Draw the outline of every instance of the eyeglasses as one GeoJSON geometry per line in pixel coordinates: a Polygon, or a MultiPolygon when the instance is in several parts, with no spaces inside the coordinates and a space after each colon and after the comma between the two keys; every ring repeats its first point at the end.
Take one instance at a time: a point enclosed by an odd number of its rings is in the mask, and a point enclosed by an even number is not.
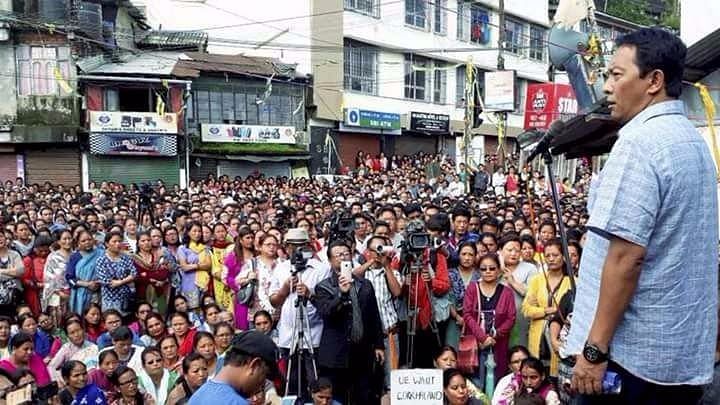
{"type": "Polygon", "coordinates": [[[132,379],[134,380],[131,380],[123,382],[118,382],[118,385],[121,386],[133,385],[137,385],[138,383],[137,379],[132,379]]]}
{"type": "Polygon", "coordinates": [[[496,266],[483,266],[479,267],[479,270],[484,272],[485,271],[495,271],[499,268],[496,266]]]}
{"type": "Polygon", "coordinates": [[[340,253],[332,255],[336,258],[339,258],[352,257],[352,254],[349,252],[343,252],[345,253],[340,253]]]}
{"type": "Polygon", "coordinates": [[[162,363],[162,360],[159,358],[154,358],[146,361],[146,364],[149,365],[158,364],[162,363]]]}

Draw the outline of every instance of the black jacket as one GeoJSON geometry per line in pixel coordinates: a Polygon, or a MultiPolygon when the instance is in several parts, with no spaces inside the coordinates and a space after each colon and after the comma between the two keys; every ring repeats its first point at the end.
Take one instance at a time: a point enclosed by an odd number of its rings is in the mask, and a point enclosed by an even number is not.
{"type": "Polygon", "coordinates": [[[360,343],[354,345],[350,342],[352,323],[352,308],[349,293],[344,294],[340,292],[337,274],[333,273],[330,277],[320,282],[315,288],[315,294],[313,303],[324,321],[324,325],[318,355],[318,364],[323,367],[334,368],[348,368],[352,359],[353,366],[367,370],[373,365],[375,349],[384,349],[384,334],[374,291],[371,283],[366,280],[353,277],[353,288],[358,288],[358,302],[362,313],[363,331],[363,337],[360,343]]]}

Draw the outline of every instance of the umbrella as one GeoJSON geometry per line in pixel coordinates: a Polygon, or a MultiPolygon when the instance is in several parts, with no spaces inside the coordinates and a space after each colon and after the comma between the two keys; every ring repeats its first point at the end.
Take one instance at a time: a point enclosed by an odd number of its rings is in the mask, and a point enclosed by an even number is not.
{"type": "Polygon", "coordinates": [[[492,349],[490,349],[486,360],[484,364],[486,368],[485,381],[485,393],[488,398],[492,398],[494,389],[495,382],[494,369],[496,365],[492,349]]]}

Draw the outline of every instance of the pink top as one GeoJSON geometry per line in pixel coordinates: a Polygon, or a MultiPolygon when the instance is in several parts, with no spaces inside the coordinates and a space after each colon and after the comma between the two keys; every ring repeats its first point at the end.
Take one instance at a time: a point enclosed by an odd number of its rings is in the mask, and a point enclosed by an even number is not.
{"type": "MultiPolygon", "coordinates": [[[[38,387],[42,387],[50,383],[51,379],[47,368],[41,357],[34,353],[30,356],[29,365],[29,369],[32,373],[35,379],[35,382],[38,387]]],[[[18,369],[9,359],[0,360],[0,367],[8,372],[13,373],[18,369]]]]}

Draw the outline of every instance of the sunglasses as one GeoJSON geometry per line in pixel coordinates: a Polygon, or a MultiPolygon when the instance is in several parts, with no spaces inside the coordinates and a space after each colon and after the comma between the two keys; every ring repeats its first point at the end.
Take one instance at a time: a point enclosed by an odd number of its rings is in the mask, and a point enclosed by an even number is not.
{"type": "Polygon", "coordinates": [[[495,271],[499,268],[496,266],[483,266],[479,267],[479,270],[484,272],[485,271],[495,271]]]}

